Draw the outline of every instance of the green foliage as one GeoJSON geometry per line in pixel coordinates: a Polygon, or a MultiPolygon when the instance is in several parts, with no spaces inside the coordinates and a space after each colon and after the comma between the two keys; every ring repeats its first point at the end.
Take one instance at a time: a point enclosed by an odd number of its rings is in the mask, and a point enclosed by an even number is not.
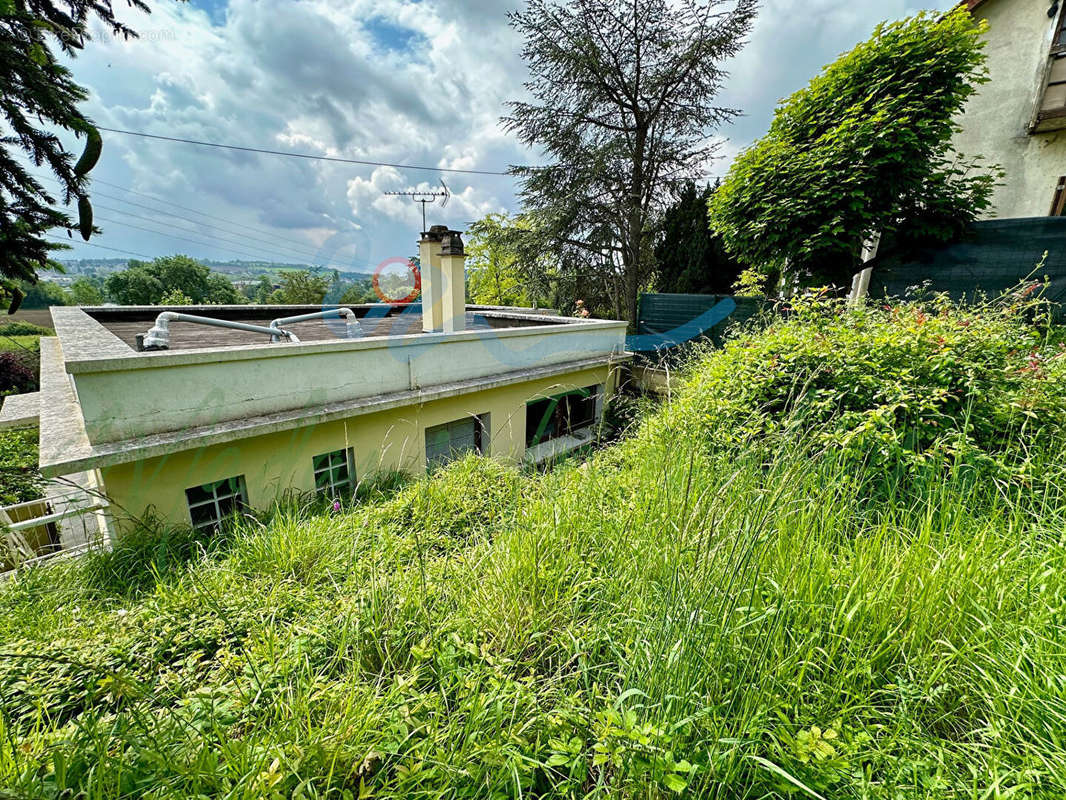
{"type": "Polygon", "coordinates": [[[223,304],[240,303],[241,297],[229,279],[222,275],[214,274],[205,266],[194,259],[183,255],[159,257],[151,262],[130,261],[128,268],[108,276],[105,286],[107,295],[119,305],[162,305],[166,296],[180,299],[178,295],[186,297],[191,304],[223,304]]]}
{"type": "MultiPolygon", "coordinates": [[[[587,281],[608,294],[613,316],[636,323],[638,296],[655,273],[652,240],[656,221],[686,183],[698,175],[716,150],[713,132],[739,112],[714,104],[725,77],[724,64],[741,50],[756,13],[755,0],[616,0],[568,3],[557,0],[531,0],[510,15],[511,25],[524,40],[522,54],[529,71],[524,99],[510,103],[505,125],[525,145],[543,154],[543,166],[513,168],[522,181],[520,195],[540,234],[529,243],[534,250],[551,250],[555,260],[570,276],[588,276],[587,281]]],[[[572,299],[593,300],[583,292],[572,299]]]]}
{"type": "Polygon", "coordinates": [[[192,305],[192,300],[179,289],[175,288],[165,292],[159,301],[159,305],[168,306],[175,306],[192,305]]]}
{"type": "Polygon", "coordinates": [[[71,298],[63,288],[54,282],[46,281],[40,281],[34,284],[24,283],[20,285],[25,297],[21,305],[24,309],[41,309],[53,306],[62,306],[70,304],[71,298]]]}
{"type": "Polygon", "coordinates": [[[716,188],[709,185],[700,191],[693,181],[683,188],[677,201],[667,209],[660,224],[655,250],[657,268],[655,281],[656,291],[672,293],[713,294],[728,294],[740,271],[739,265],[728,255],[719,237],[710,231],[707,224],[707,205],[716,188]]]}
{"type": "Polygon", "coordinates": [[[467,231],[466,259],[467,275],[467,298],[469,303],[487,305],[528,307],[533,304],[527,292],[530,282],[520,266],[519,255],[515,250],[508,234],[511,228],[518,223],[505,214],[493,213],[470,225],[467,231]]]}
{"type": "Polygon", "coordinates": [[[281,277],[281,288],[273,292],[270,298],[270,303],[290,305],[318,305],[322,304],[331,285],[331,281],[325,276],[317,275],[305,270],[294,270],[284,272],[281,277]]]}
{"type": "Polygon", "coordinates": [[[960,310],[941,300],[851,312],[818,298],[801,298],[788,317],[740,334],[722,351],[703,354],[666,406],[627,439],[581,463],[534,475],[470,456],[427,477],[365,485],[351,507],[320,513],[288,505],[216,537],[144,527],[110,551],[22,573],[0,584],[0,691],[3,701],[0,785],[16,797],[88,797],[781,798],[1061,798],[1066,792],[1066,691],[1061,678],[1066,549],[1062,424],[1063,360],[1021,301],[960,310]],[[880,457],[881,437],[860,435],[872,458],[852,458],[844,436],[902,393],[908,409],[898,428],[926,432],[903,443],[940,467],[910,471],[906,493],[868,492],[872,482],[893,482],[880,457]],[[1028,459],[1030,476],[974,480],[933,427],[972,436],[971,455],[1011,466],[1028,459]],[[959,410],[965,407],[996,417],[999,433],[959,410]]]}
{"type": "Polygon", "coordinates": [[[753,268],[749,268],[744,270],[740,273],[732,287],[733,292],[737,297],[754,298],[761,298],[767,296],[766,286],[767,280],[767,276],[753,268]]]}
{"type": "Polygon", "coordinates": [[[72,305],[83,306],[98,306],[104,304],[103,287],[103,281],[98,279],[91,279],[82,277],[77,279],[70,285],[69,294],[72,305]]]}
{"type": "MultiPolygon", "coordinates": [[[[1041,450],[1063,435],[1066,416],[1066,360],[1063,349],[1045,330],[1024,322],[1028,316],[1045,313],[1040,305],[1013,294],[981,308],[956,306],[943,295],[922,304],[889,303],[881,307],[848,310],[844,300],[827,299],[823,290],[793,299],[788,318],[776,321],[756,336],[743,336],[728,343],[709,367],[696,373],[687,389],[688,402],[675,404],[668,418],[690,436],[699,431],[716,447],[751,446],[752,441],[794,439],[799,428],[813,453],[826,450],[875,470],[880,489],[902,492],[916,474],[955,468],[980,479],[1027,485],[1038,479],[1029,450],[1041,450]]],[[[664,436],[678,435],[671,425],[659,426],[664,436]]]]}
{"type": "MultiPolygon", "coordinates": [[[[100,156],[101,136],[76,107],[88,97],[86,91],[74,81],[65,62],[73,59],[89,37],[89,26],[95,17],[108,35],[128,37],[137,35],[115,17],[110,4],[83,0],[7,0],[0,7],[0,105],[5,123],[5,136],[0,142],[0,277],[35,282],[38,270],[45,268],[51,253],[66,246],[45,237],[49,230],[59,227],[72,228],[74,223],[58,205],[52,193],[26,170],[26,161],[37,167],[47,167],[59,180],[63,202],[78,201],[83,237],[88,239],[92,231],[86,176],[100,156]],[[85,138],[86,146],[76,165],[55,134],[60,129],[85,138]]],[[[140,0],[129,0],[130,6],[147,12],[147,6],[140,0]]],[[[0,293],[10,296],[11,285],[0,287],[0,293]]]]}
{"type": "Polygon", "coordinates": [[[988,206],[995,174],[974,174],[978,161],[966,161],[950,149],[956,118],[978,85],[985,81],[982,30],[964,7],[948,14],[924,13],[905,21],[878,26],[872,38],[841,57],[779,107],[768,134],[741,155],[710,202],[710,221],[732,254],[743,263],[772,275],[788,267],[819,282],[847,286],[860,258],[863,239],[876,232],[901,238],[903,244],[950,240],[988,206]]]}
{"type": "Polygon", "coordinates": [[[42,478],[37,470],[38,458],[38,433],[36,428],[0,429],[0,505],[10,505],[42,498],[41,488],[42,478]]]}
{"type": "Polygon", "coordinates": [[[15,320],[10,322],[0,322],[0,336],[6,337],[19,336],[51,336],[56,334],[53,329],[20,320],[15,320]]]}

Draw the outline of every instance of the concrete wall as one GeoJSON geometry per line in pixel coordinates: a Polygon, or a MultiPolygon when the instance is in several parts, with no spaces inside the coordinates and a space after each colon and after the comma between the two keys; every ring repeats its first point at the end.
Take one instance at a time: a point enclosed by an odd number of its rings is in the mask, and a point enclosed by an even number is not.
{"type": "Polygon", "coordinates": [[[252,507],[267,509],[278,495],[290,490],[313,492],[312,456],[348,447],[353,449],[357,479],[362,479],[378,471],[403,470],[417,475],[425,470],[425,428],[473,415],[490,414],[488,455],[516,464],[525,455],[525,410],[527,401],[601,383],[613,390],[614,376],[606,366],[548,379],[543,379],[402,408],[241,440],[229,444],[200,448],[138,462],[102,468],[104,488],[112,501],[116,517],[141,516],[148,507],[172,524],[190,524],[184,489],[243,473],[252,507]]]}
{"type": "Polygon", "coordinates": [[[595,321],[588,324],[564,324],[531,328],[518,328],[291,345],[157,353],[84,361],[67,361],[66,368],[72,375],[90,442],[114,442],[283,411],[307,408],[566,362],[624,351],[625,323],[595,321]]]}
{"type": "Polygon", "coordinates": [[[975,11],[975,17],[989,21],[986,51],[990,79],[969,102],[960,121],[964,129],[955,138],[956,150],[967,156],[982,155],[989,163],[998,163],[1007,172],[1003,184],[995,190],[992,207],[985,217],[1010,218],[1048,216],[1059,177],[1066,176],[1066,130],[1029,135],[1028,129],[1043,90],[1043,78],[1055,22],[1047,16],[1048,0],[988,0],[975,11]]]}

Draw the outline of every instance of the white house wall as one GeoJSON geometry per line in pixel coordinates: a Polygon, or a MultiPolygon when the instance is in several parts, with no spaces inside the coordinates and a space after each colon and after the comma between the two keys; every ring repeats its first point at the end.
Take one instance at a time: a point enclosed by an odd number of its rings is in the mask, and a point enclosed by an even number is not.
{"type": "Polygon", "coordinates": [[[992,207],[984,217],[1012,218],[1048,216],[1059,177],[1066,175],[1066,130],[1029,135],[1028,129],[1043,89],[1043,77],[1048,58],[1055,22],[1047,16],[1049,0],[988,0],[974,12],[977,18],[987,19],[989,26],[986,50],[990,81],[980,87],[978,94],[971,98],[960,121],[964,130],[955,137],[956,150],[967,156],[983,155],[989,163],[998,163],[1007,172],[1003,184],[995,189],[992,207]]]}

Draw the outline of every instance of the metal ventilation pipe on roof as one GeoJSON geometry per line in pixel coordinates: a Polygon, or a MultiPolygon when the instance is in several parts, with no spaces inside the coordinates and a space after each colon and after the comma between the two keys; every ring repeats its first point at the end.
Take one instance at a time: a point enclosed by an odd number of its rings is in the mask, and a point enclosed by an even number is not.
{"type": "Polygon", "coordinates": [[[363,331],[356,315],[350,308],[340,308],[275,319],[270,324],[270,329],[276,330],[276,334],[272,337],[272,341],[279,341],[280,336],[286,334],[279,326],[317,319],[323,319],[336,316],[345,318],[346,324],[346,337],[350,339],[363,337],[363,331]]]}
{"type": "Polygon", "coordinates": [[[300,341],[295,334],[275,327],[258,326],[239,322],[206,317],[175,312],[166,311],[159,314],[156,319],[155,324],[143,337],[143,350],[164,350],[169,348],[169,322],[185,322],[263,334],[271,336],[272,341],[276,341],[275,337],[284,336],[291,342],[296,343],[300,341]]]}

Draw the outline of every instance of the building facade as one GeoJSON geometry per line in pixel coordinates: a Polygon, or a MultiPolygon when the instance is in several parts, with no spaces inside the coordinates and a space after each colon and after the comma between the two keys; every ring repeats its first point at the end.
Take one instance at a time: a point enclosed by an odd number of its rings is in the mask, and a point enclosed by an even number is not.
{"type": "Polygon", "coordinates": [[[986,217],[1019,218],[1061,215],[1066,211],[1066,3],[1046,0],[965,0],[973,16],[988,22],[986,51],[989,79],[969,101],[959,123],[963,129],[955,137],[956,150],[967,156],[979,155],[1003,168],[1006,176],[995,191],[986,217]]]}
{"type": "Polygon", "coordinates": [[[90,490],[106,497],[107,507],[96,511],[104,531],[114,536],[148,513],[168,524],[210,528],[241,507],[267,508],[282,494],[297,492],[344,500],[362,479],[384,471],[421,473],[471,450],[514,463],[541,461],[592,442],[619,365],[625,360],[625,322],[560,317],[533,310],[465,306],[464,250],[459,233],[436,226],[421,239],[422,304],[352,306],[345,309],[259,306],[53,308],[56,337],[41,339],[41,390],[36,396],[23,396],[10,406],[40,425],[40,469],[47,476],[83,475],[90,490]]]}

